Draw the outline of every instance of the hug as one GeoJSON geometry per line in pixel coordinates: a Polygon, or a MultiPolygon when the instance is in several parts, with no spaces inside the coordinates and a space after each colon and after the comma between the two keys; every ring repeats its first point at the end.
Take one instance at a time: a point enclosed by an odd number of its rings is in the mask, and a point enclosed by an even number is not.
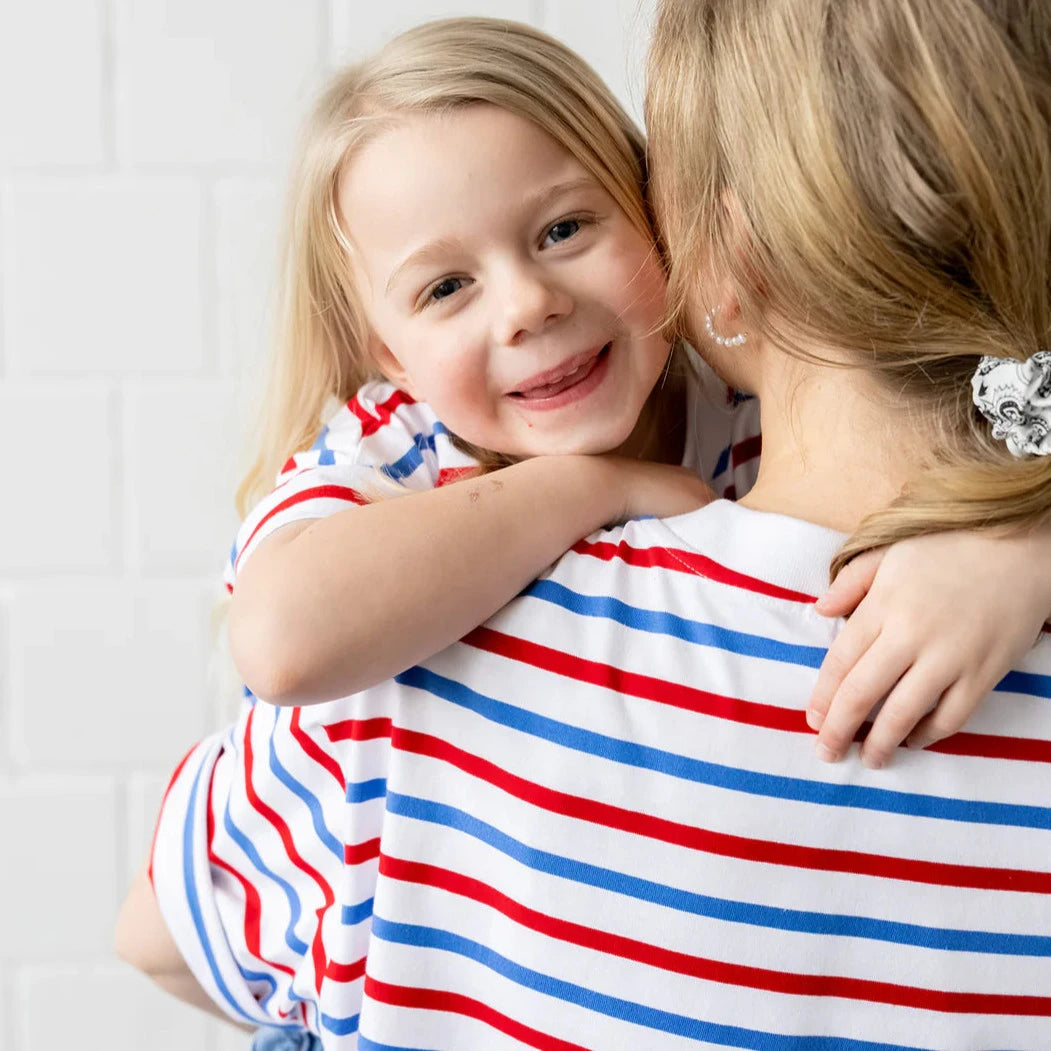
{"type": "Polygon", "coordinates": [[[259,1031],[256,1047],[348,1049],[647,1048],[945,1049],[1051,1047],[1051,645],[1042,633],[1051,599],[1051,10],[1039,0],[660,0],[648,67],[645,140],[584,61],[533,28],[491,19],[452,19],[415,28],[333,80],[308,123],[289,208],[280,337],[254,465],[240,492],[244,520],[228,568],[230,646],[247,688],[238,722],[194,746],[171,778],[150,858],[128,896],[117,933],[121,953],[176,995],[259,1031]]]}

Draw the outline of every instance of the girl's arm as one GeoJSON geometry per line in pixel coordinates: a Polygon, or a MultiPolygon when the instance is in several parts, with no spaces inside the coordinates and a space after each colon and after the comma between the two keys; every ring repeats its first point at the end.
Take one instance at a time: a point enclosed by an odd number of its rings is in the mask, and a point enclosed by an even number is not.
{"type": "Polygon", "coordinates": [[[904,739],[910,747],[924,747],[957,732],[996,684],[1032,646],[1051,612],[1051,526],[1030,533],[998,536],[972,532],[946,533],[914,538],[855,559],[840,574],[830,591],[818,601],[818,611],[828,616],[851,615],[825,658],[807,713],[808,724],[818,732],[819,757],[834,762],[845,755],[863,721],[877,702],[886,698],[861,747],[861,760],[873,769],[883,766],[904,739]]]}
{"type": "Polygon", "coordinates": [[[230,609],[229,632],[232,655],[248,687],[259,696],[278,705],[315,703],[353,693],[385,680],[448,646],[494,613],[583,536],[611,522],[643,514],[667,516],[698,508],[712,498],[708,487],[685,469],[604,456],[567,455],[534,458],[489,474],[425,492],[383,500],[316,520],[287,525],[262,542],[239,574],[230,609]]]}

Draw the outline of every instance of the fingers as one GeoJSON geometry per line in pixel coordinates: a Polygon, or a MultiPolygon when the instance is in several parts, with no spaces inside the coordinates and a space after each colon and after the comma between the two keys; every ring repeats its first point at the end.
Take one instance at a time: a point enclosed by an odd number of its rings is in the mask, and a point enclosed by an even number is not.
{"type": "Polygon", "coordinates": [[[873,581],[886,553],[886,549],[876,549],[864,553],[853,559],[838,575],[826,593],[818,598],[815,608],[818,613],[828,617],[847,616],[853,612],[871,588],[873,581]]]}
{"type": "Polygon", "coordinates": [[[881,633],[879,627],[856,617],[846,624],[830,647],[820,667],[818,677],[807,708],[806,717],[808,725],[816,731],[821,729],[833,700],[846,677],[881,633]]]}
{"type": "Polygon", "coordinates": [[[879,769],[887,764],[898,747],[921,721],[934,720],[929,724],[941,737],[955,732],[970,713],[968,708],[960,722],[941,734],[940,729],[949,725],[962,708],[959,698],[952,698],[951,674],[935,664],[916,662],[901,678],[891,691],[862,744],[860,756],[862,763],[870,769],[879,769]]]}
{"type": "Polygon", "coordinates": [[[984,679],[962,679],[953,684],[944,694],[935,709],[921,719],[907,738],[907,747],[921,749],[958,732],[995,685],[995,675],[984,679]]]}
{"type": "MultiPolygon", "coordinates": [[[[821,726],[816,747],[819,758],[833,763],[845,755],[866,716],[879,701],[888,695],[900,678],[909,668],[910,658],[902,651],[898,651],[877,639],[857,661],[844,678],[834,696],[821,726]]],[[[911,729],[921,713],[917,713],[907,729],[911,729]]]]}

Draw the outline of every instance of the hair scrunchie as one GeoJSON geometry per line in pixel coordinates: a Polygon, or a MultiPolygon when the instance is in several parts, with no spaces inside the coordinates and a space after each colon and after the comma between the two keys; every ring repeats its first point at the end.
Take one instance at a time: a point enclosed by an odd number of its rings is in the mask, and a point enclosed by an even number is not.
{"type": "Polygon", "coordinates": [[[993,423],[993,438],[1005,441],[1011,453],[1017,457],[1032,455],[1051,455],[1051,350],[1037,352],[1025,361],[986,355],[981,358],[972,380],[973,401],[985,418],[993,423]]]}

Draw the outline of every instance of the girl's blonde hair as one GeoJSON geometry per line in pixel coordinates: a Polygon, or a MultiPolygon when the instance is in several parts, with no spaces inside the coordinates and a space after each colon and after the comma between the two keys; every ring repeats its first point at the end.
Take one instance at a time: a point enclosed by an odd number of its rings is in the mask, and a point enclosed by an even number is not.
{"type": "Polygon", "coordinates": [[[533,121],[563,147],[595,178],[639,230],[651,237],[650,217],[645,201],[645,145],[641,134],[595,72],[577,55],[552,38],[528,26],[498,19],[464,18],[431,22],[401,34],[369,59],[336,75],[319,101],[308,124],[291,190],[281,280],[277,345],[265,395],[255,458],[236,494],[241,515],[269,488],[286,457],[310,445],[318,434],[330,399],[348,400],[366,380],[380,376],[368,354],[368,324],[352,281],[337,199],[340,177],[359,149],[400,115],[443,111],[485,102],[533,121]]]}
{"type": "Polygon", "coordinates": [[[732,281],[747,319],[788,352],[804,355],[793,340],[810,338],[847,354],[849,364],[870,373],[932,426],[931,468],[913,480],[893,504],[864,520],[833,563],[833,573],[860,551],[933,530],[1036,524],[1051,512],[1051,457],[1015,460],[972,404],[971,378],[981,354],[1022,359],[1051,344],[1051,8],[1046,0],[662,0],[650,57],[647,108],[654,174],[653,198],[670,264],[670,300],[677,323],[685,323],[687,301],[715,301],[703,277],[732,281]]]}

